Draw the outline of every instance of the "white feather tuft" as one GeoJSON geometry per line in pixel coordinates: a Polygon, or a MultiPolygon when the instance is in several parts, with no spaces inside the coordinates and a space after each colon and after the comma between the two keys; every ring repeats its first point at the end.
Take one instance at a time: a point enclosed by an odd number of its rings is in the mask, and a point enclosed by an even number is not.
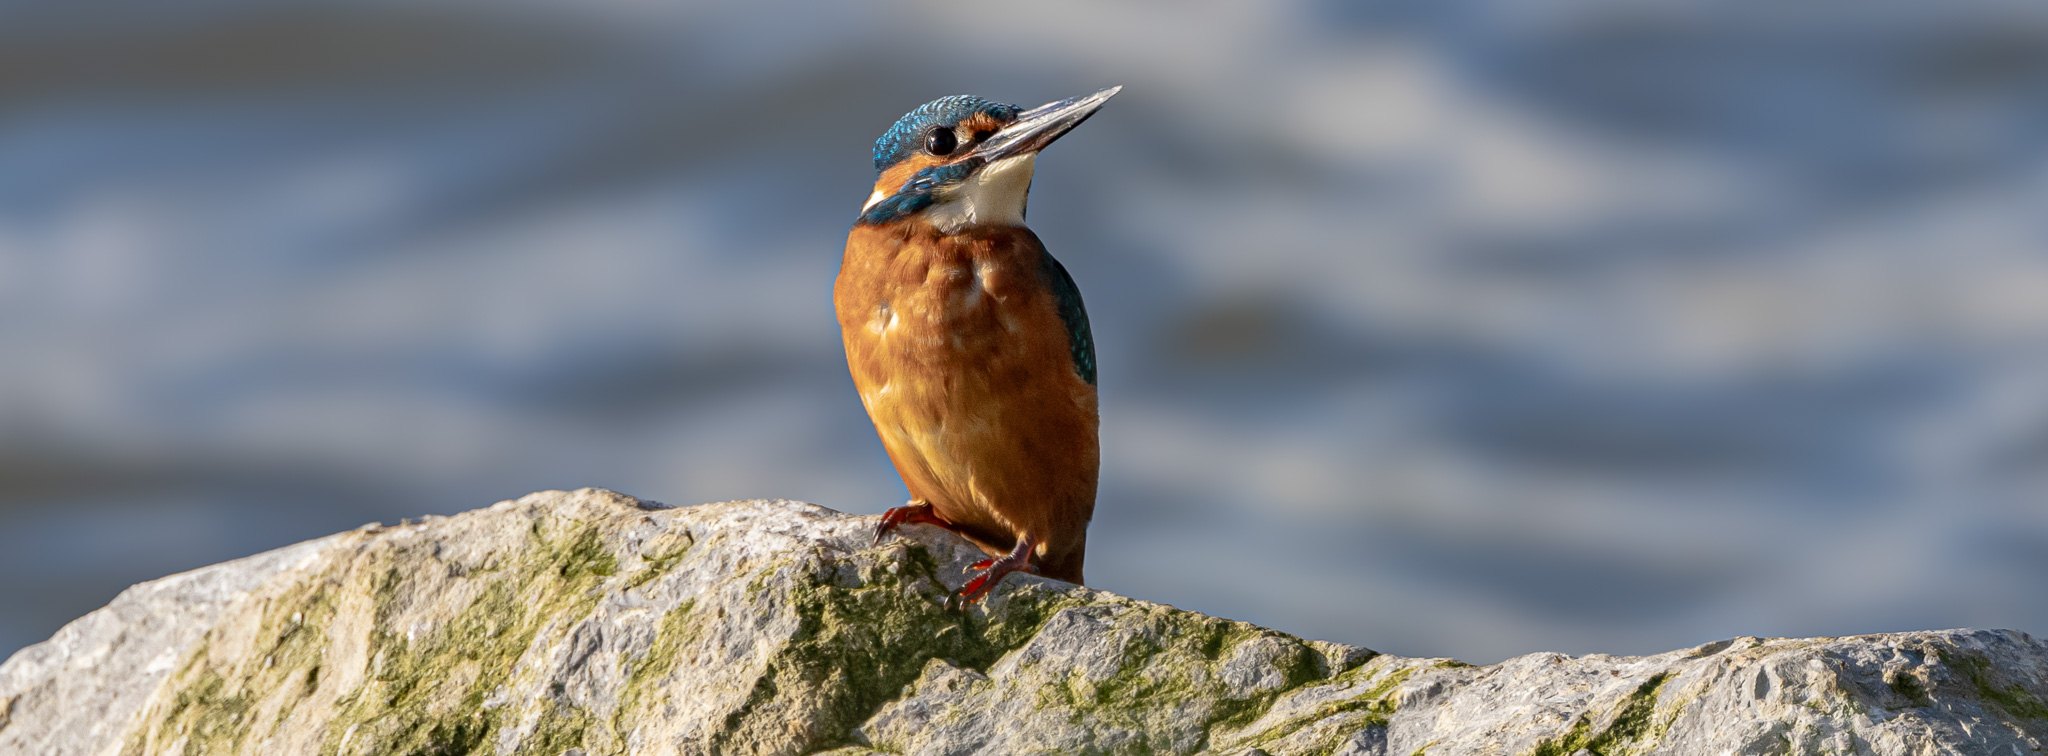
{"type": "Polygon", "coordinates": [[[937,203],[923,213],[931,224],[943,232],[951,233],[968,226],[1023,226],[1029,190],[1034,171],[1036,152],[1002,159],[983,167],[964,183],[939,197],[937,203]]]}

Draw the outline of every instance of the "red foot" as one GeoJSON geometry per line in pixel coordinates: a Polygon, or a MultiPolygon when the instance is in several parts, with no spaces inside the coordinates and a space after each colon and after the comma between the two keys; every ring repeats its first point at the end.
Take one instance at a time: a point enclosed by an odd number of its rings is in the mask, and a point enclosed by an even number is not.
{"type": "Polygon", "coordinates": [[[1030,560],[1036,544],[1034,539],[1027,537],[1019,540],[1010,553],[998,558],[980,560],[969,567],[969,571],[976,569],[987,570],[964,585],[960,594],[970,604],[978,601],[990,591],[1009,573],[1035,570],[1030,560]]]}
{"type": "Polygon", "coordinates": [[[921,500],[912,499],[904,506],[892,508],[883,514],[874,536],[874,543],[879,544],[884,536],[901,524],[927,523],[950,528],[950,523],[938,516],[929,504],[921,500]]]}

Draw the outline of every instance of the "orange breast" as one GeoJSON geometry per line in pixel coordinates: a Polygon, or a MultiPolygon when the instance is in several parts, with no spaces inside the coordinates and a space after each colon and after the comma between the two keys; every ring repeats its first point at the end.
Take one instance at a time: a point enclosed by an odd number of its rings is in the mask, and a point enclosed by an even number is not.
{"type": "Polygon", "coordinates": [[[908,488],[990,553],[1005,551],[1027,533],[1038,540],[1041,573],[1078,582],[1088,520],[1092,513],[1099,464],[1096,391],[1075,369],[1068,333],[1045,275],[1043,246],[1027,228],[974,229],[943,236],[915,220],[882,226],[854,227],[835,287],[835,304],[853,380],[886,448],[908,488]]]}

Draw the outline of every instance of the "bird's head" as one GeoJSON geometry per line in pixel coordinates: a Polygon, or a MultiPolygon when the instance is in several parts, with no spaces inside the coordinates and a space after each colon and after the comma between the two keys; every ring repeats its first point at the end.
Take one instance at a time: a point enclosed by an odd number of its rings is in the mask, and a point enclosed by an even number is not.
{"type": "Polygon", "coordinates": [[[1113,87],[1086,96],[1064,99],[1028,110],[967,95],[940,98],[910,111],[876,141],[874,159],[879,178],[856,223],[869,226],[917,217],[947,232],[974,225],[1022,225],[1036,153],[1087,119],[1122,87],[1113,87]]]}

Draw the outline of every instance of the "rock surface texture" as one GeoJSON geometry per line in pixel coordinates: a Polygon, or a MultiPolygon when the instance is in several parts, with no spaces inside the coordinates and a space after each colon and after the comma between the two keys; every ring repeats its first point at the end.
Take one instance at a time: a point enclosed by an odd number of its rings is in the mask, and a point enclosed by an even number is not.
{"type": "Polygon", "coordinates": [[[1531,655],[1488,667],[1376,654],[1025,575],[1009,577],[982,606],[948,607],[974,550],[952,535],[921,525],[871,545],[874,520],[789,501],[751,501],[672,509],[589,489],[541,493],[462,515],[391,527],[372,526],[140,585],[0,666],[0,754],[836,754],[1216,753],[1239,754],[2035,754],[2048,744],[2048,645],[2016,631],[1947,631],[1799,640],[1736,639],[1650,657],[1531,655]]]}

